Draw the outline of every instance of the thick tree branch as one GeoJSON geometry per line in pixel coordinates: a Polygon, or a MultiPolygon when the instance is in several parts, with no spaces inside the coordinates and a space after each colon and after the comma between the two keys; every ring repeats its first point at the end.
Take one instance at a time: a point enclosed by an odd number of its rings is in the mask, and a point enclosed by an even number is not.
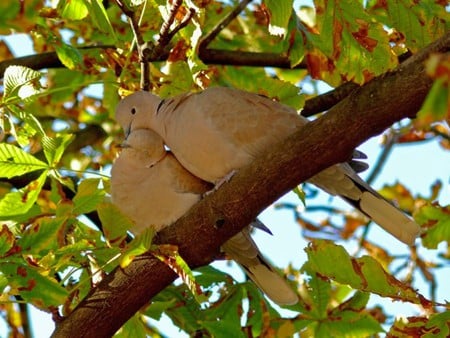
{"type": "MultiPolygon", "coordinates": [[[[450,33],[408,60],[396,70],[373,80],[330,109],[328,113],[292,135],[284,142],[265,153],[252,164],[242,169],[216,192],[195,205],[189,213],[159,234],[156,243],[169,243],[178,245],[180,253],[192,268],[211,262],[219,251],[220,245],[239,231],[275,200],[297,185],[332,164],[345,160],[354,148],[369,138],[380,133],[393,123],[407,117],[413,117],[420,107],[432,83],[425,73],[423,61],[431,52],[448,52],[450,48],[450,33]]],[[[174,273],[164,264],[150,256],[141,256],[124,269],[118,268],[104,279],[55,330],[53,337],[109,337],[136,312],[175,278],[174,273]]]]}

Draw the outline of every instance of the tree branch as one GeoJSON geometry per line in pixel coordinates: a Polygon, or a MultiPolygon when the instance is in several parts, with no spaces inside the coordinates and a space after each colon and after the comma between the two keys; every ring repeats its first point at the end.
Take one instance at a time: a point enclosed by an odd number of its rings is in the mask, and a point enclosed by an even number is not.
{"type": "MultiPolygon", "coordinates": [[[[32,69],[37,70],[45,69],[50,68],[63,68],[65,67],[59,59],[56,52],[44,52],[46,53],[35,54],[2,61],[0,63],[0,78],[4,78],[4,73],[7,67],[13,65],[18,65],[25,66],[32,69]]],[[[78,47],[77,50],[84,51],[94,49],[116,49],[116,46],[110,45],[95,45],[93,46],[86,46],[78,47]]]]}
{"type": "MultiPolygon", "coordinates": [[[[446,36],[435,42],[408,60],[394,71],[374,79],[337,104],[324,116],[312,122],[257,159],[250,165],[241,169],[229,182],[194,206],[189,213],[180,219],[173,225],[161,231],[156,239],[156,243],[169,243],[178,245],[180,254],[192,268],[211,263],[222,244],[248,224],[265,208],[278,198],[305,180],[334,163],[345,161],[354,148],[369,138],[380,133],[393,123],[407,117],[415,116],[432,84],[424,69],[423,62],[431,52],[448,52],[450,48],[450,31],[446,36]]],[[[124,269],[117,268],[92,290],[70,315],[58,324],[52,337],[110,337],[137,311],[176,278],[175,274],[164,264],[151,256],[145,255],[139,257],[124,269]]]]}
{"type": "Polygon", "coordinates": [[[200,50],[204,50],[227,25],[239,15],[252,0],[242,0],[239,4],[212,29],[201,41],[199,47],[200,50]]]}

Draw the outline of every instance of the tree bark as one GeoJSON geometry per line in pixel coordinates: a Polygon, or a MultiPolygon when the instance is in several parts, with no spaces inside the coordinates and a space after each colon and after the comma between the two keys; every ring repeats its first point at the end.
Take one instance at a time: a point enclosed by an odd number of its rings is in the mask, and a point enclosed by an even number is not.
{"type": "MultiPolygon", "coordinates": [[[[425,73],[423,61],[433,52],[450,52],[450,32],[446,35],[406,61],[394,71],[379,77],[359,88],[335,106],[324,116],[312,122],[264,154],[250,165],[243,168],[217,191],[196,204],[189,213],[159,234],[156,239],[156,243],[169,243],[177,245],[182,256],[192,268],[210,263],[218,253],[221,245],[244,227],[275,200],[326,167],[347,160],[353,149],[369,138],[380,133],[395,122],[416,114],[432,84],[432,80],[425,73]]],[[[137,311],[176,278],[175,274],[164,264],[149,255],[144,255],[133,261],[126,269],[117,268],[96,287],[88,295],[69,316],[57,325],[52,337],[110,337],[137,311]]]]}

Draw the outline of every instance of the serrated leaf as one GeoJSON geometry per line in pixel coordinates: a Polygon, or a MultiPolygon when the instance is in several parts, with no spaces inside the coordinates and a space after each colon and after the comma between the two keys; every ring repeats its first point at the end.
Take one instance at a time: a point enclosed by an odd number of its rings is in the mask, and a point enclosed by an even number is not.
{"type": "Polygon", "coordinates": [[[89,13],[92,19],[92,23],[101,31],[109,35],[115,42],[117,39],[114,30],[111,24],[106,11],[101,0],[84,0],[84,2],[89,11],[89,13]]]}
{"type": "Polygon", "coordinates": [[[18,240],[18,244],[22,249],[28,253],[38,255],[45,255],[50,250],[58,249],[58,234],[67,218],[40,218],[28,228],[22,237],[18,240]]]}
{"type": "Polygon", "coordinates": [[[8,279],[10,286],[18,290],[20,295],[26,301],[40,307],[58,306],[62,304],[67,300],[68,292],[51,277],[42,275],[36,270],[25,265],[21,265],[12,263],[1,263],[0,269],[8,279]]]}
{"type": "Polygon", "coordinates": [[[120,245],[127,236],[128,229],[132,228],[134,224],[132,220],[127,216],[123,214],[117,206],[111,203],[102,203],[98,205],[97,210],[100,220],[101,220],[103,232],[108,241],[113,245],[120,245]]]}
{"type": "Polygon", "coordinates": [[[74,138],[74,135],[70,134],[65,134],[67,135],[59,136],[52,138],[45,136],[42,139],[42,144],[45,155],[49,165],[53,165],[57,164],[60,160],[66,148],[74,138]]]}
{"type": "Polygon", "coordinates": [[[71,70],[75,69],[77,65],[81,64],[82,60],[82,57],[79,51],[75,48],[67,44],[63,43],[60,45],[55,45],[55,49],[58,57],[59,59],[67,68],[71,70]]]}
{"type": "Polygon", "coordinates": [[[0,143],[0,177],[4,177],[9,178],[21,175],[39,170],[44,170],[48,169],[48,165],[45,163],[39,160],[32,155],[17,147],[6,143],[0,143]]]}
{"type": "Polygon", "coordinates": [[[156,320],[160,320],[163,313],[168,309],[176,305],[177,300],[175,299],[170,299],[172,300],[164,301],[153,301],[152,299],[151,305],[146,309],[145,314],[150,317],[156,320]]]}
{"type": "Polygon", "coordinates": [[[312,308],[310,310],[312,317],[319,320],[325,318],[327,315],[327,311],[331,297],[331,286],[329,282],[322,279],[317,276],[317,274],[312,274],[311,280],[307,283],[310,286],[309,293],[311,297],[312,305],[311,303],[312,308]]]}
{"type": "Polygon", "coordinates": [[[120,261],[120,267],[124,268],[130,264],[136,256],[140,255],[150,250],[152,240],[155,234],[154,230],[150,228],[146,228],[145,230],[138,235],[130,242],[126,251],[122,255],[120,261]]]}
{"type": "Polygon", "coordinates": [[[158,245],[156,249],[152,250],[152,254],[164,263],[168,265],[183,281],[192,293],[199,304],[207,299],[203,294],[199,285],[196,281],[191,269],[181,256],[179,255],[177,247],[172,245],[158,245]]]}
{"type": "Polygon", "coordinates": [[[44,169],[44,172],[40,175],[38,179],[31,182],[26,186],[17,191],[14,191],[7,194],[0,200],[0,216],[4,219],[9,217],[13,218],[27,213],[35,203],[40,192],[46,180],[48,171],[44,169]]]}
{"type": "Polygon", "coordinates": [[[422,296],[409,286],[401,282],[388,274],[376,260],[369,256],[365,256],[356,259],[351,257],[342,246],[336,245],[330,241],[320,240],[313,240],[306,250],[308,257],[308,261],[303,268],[308,271],[313,271],[329,278],[339,283],[349,285],[355,289],[377,294],[384,297],[388,297],[417,304],[429,305],[429,301],[422,296]],[[335,264],[339,261],[339,265],[335,264]]]}
{"type": "Polygon", "coordinates": [[[269,25],[268,29],[270,34],[278,36],[286,36],[288,24],[293,10],[293,0],[282,0],[284,1],[276,0],[264,0],[263,4],[264,3],[268,11],[269,15],[269,25]]]}
{"type": "Polygon", "coordinates": [[[16,98],[25,99],[33,95],[38,93],[40,88],[37,84],[42,75],[38,72],[30,68],[22,66],[10,66],[6,68],[4,75],[4,92],[3,103],[16,98]]]}
{"type": "Polygon", "coordinates": [[[7,225],[3,224],[1,227],[0,232],[0,256],[2,256],[10,250],[13,246],[15,242],[15,238],[14,234],[10,231],[7,225]]]}
{"type": "Polygon", "coordinates": [[[450,242],[450,206],[442,207],[435,205],[425,205],[419,209],[419,211],[414,215],[417,222],[423,226],[426,230],[425,234],[422,237],[423,246],[430,249],[436,249],[439,243],[444,242],[450,242]]]}
{"type": "Polygon", "coordinates": [[[384,331],[378,321],[367,313],[362,313],[351,311],[345,311],[341,312],[340,311],[338,316],[329,320],[322,321],[317,325],[314,337],[341,337],[345,338],[360,337],[368,337],[373,336],[377,333],[384,331]]]}
{"type": "Polygon", "coordinates": [[[103,201],[103,198],[105,194],[104,190],[99,188],[100,179],[85,179],[79,184],[77,192],[73,199],[74,206],[73,213],[77,215],[88,213],[96,209],[98,204],[103,201]]]}
{"type": "Polygon", "coordinates": [[[376,76],[394,68],[398,62],[389,45],[389,36],[381,23],[372,20],[359,1],[341,1],[331,0],[325,1],[316,1],[317,34],[308,34],[308,41],[313,43],[314,47],[308,57],[308,67],[313,77],[321,77],[333,85],[340,84],[343,78],[359,83],[364,83],[376,76]],[[328,35],[327,39],[322,37],[328,35]]]}
{"type": "Polygon", "coordinates": [[[114,336],[114,338],[122,338],[143,337],[147,337],[146,327],[141,319],[140,320],[141,314],[137,313],[128,320],[120,329],[114,336]]]}
{"type": "Polygon", "coordinates": [[[85,4],[84,0],[73,0],[69,1],[59,1],[58,4],[58,9],[61,14],[61,17],[66,19],[73,20],[80,20],[84,18],[88,15],[88,9],[85,4]]]}
{"type": "MultiPolygon", "coordinates": [[[[43,128],[39,120],[32,114],[28,111],[25,111],[23,108],[12,105],[8,106],[8,110],[12,112],[15,116],[22,120],[25,124],[16,132],[12,131],[18,142],[22,147],[29,145],[29,138],[37,133],[39,136],[44,137],[45,133],[43,128]]],[[[10,124],[13,125],[13,122],[10,124]]]]}
{"type": "Polygon", "coordinates": [[[450,87],[444,79],[437,79],[433,84],[420,110],[417,115],[418,122],[415,120],[415,124],[426,128],[434,122],[443,120],[450,117],[450,87]]]}

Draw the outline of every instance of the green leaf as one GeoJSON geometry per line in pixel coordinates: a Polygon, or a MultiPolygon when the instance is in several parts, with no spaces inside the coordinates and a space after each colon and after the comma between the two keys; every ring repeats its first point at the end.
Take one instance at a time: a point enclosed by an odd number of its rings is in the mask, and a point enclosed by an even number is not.
{"type": "Polygon", "coordinates": [[[438,78],[433,84],[420,110],[417,115],[417,118],[424,121],[424,125],[430,125],[432,122],[444,120],[448,116],[450,116],[450,88],[446,80],[442,78],[438,78]]]}
{"type": "Polygon", "coordinates": [[[123,269],[130,264],[135,257],[144,253],[150,250],[151,244],[155,233],[153,229],[147,228],[138,235],[130,242],[126,251],[122,255],[120,261],[120,265],[123,269]]]}
{"type": "Polygon", "coordinates": [[[176,305],[177,300],[174,297],[173,299],[166,301],[152,301],[149,307],[146,309],[145,314],[150,317],[156,320],[160,320],[163,313],[168,309],[176,305]]]}
{"type": "Polygon", "coordinates": [[[424,227],[426,231],[422,238],[423,246],[430,249],[436,249],[439,243],[444,242],[450,242],[450,206],[442,207],[435,205],[427,204],[429,205],[422,206],[414,216],[415,220],[424,227]]]}
{"type": "Polygon", "coordinates": [[[341,1],[332,0],[326,1],[316,1],[317,34],[308,33],[308,41],[314,45],[323,55],[314,50],[310,57],[309,67],[312,76],[317,77],[321,76],[333,85],[339,84],[344,79],[360,83],[364,83],[376,76],[394,68],[398,62],[389,45],[389,37],[382,24],[373,20],[364,9],[360,1],[353,1],[349,0],[341,1]],[[315,57],[320,61],[312,62],[315,57]],[[327,73],[320,73],[326,68],[327,73]]]}
{"type": "Polygon", "coordinates": [[[20,295],[24,300],[33,304],[39,307],[59,306],[67,300],[68,292],[51,277],[42,275],[36,270],[25,265],[21,265],[13,263],[5,263],[0,264],[0,271],[8,278],[10,286],[18,290],[20,295]]]}
{"type": "Polygon", "coordinates": [[[59,1],[58,4],[58,9],[61,14],[61,17],[66,19],[73,20],[80,20],[84,18],[88,15],[88,9],[85,4],[85,0],[73,0],[69,1],[59,1]]]}
{"type": "Polygon", "coordinates": [[[117,206],[111,203],[102,203],[98,205],[97,210],[100,220],[101,220],[103,232],[108,241],[113,245],[120,245],[127,236],[128,229],[132,228],[134,224],[132,220],[127,216],[123,214],[117,206]]]}
{"type": "Polygon", "coordinates": [[[10,231],[7,225],[3,224],[1,227],[0,232],[0,256],[2,256],[10,250],[13,246],[15,242],[15,238],[14,234],[10,231]]]}
{"type": "Polygon", "coordinates": [[[221,337],[225,338],[230,337],[247,337],[243,333],[240,325],[241,307],[242,300],[245,294],[244,291],[245,289],[241,287],[237,287],[230,293],[221,301],[219,305],[210,309],[206,315],[211,319],[202,322],[202,325],[210,332],[212,337],[221,337]],[[218,318],[222,319],[219,321],[216,319],[218,318]]]}
{"type": "Polygon", "coordinates": [[[4,143],[0,143],[0,177],[4,177],[9,178],[21,175],[39,170],[44,170],[48,169],[48,165],[45,163],[39,160],[32,155],[17,147],[9,144],[4,143]]]}
{"type": "MultiPolygon", "coordinates": [[[[448,11],[443,4],[446,2],[432,1],[424,1],[416,2],[393,0],[387,0],[383,5],[383,10],[377,18],[388,26],[396,29],[403,36],[402,43],[409,49],[415,52],[443,35],[448,28],[446,25],[450,20],[448,11]]],[[[374,13],[380,9],[379,2],[372,2],[374,13]]]]}
{"type": "Polygon", "coordinates": [[[45,156],[50,166],[56,165],[60,160],[65,150],[70,143],[74,139],[74,135],[70,134],[67,134],[62,136],[58,136],[54,138],[51,138],[45,135],[42,140],[42,144],[45,156]]]}
{"type": "Polygon", "coordinates": [[[67,218],[47,218],[40,218],[29,227],[18,241],[18,245],[25,251],[30,254],[34,254],[43,256],[50,250],[54,250],[58,248],[58,237],[64,235],[60,233],[67,218]]]}
{"type": "Polygon", "coordinates": [[[104,190],[99,188],[100,179],[90,179],[92,178],[83,180],[79,185],[77,192],[73,199],[74,207],[73,211],[75,215],[79,215],[83,214],[88,213],[96,209],[98,204],[103,201],[104,195],[105,194],[104,190]]]}
{"type": "Polygon", "coordinates": [[[117,39],[113,28],[111,24],[106,11],[103,5],[101,0],[84,0],[84,3],[88,9],[91,17],[92,22],[98,29],[104,33],[108,34],[115,42],[117,39]]]}
{"type": "Polygon", "coordinates": [[[203,294],[200,287],[196,281],[194,275],[188,265],[180,255],[179,255],[177,247],[172,245],[158,245],[155,250],[152,250],[152,254],[168,266],[181,278],[188,288],[192,293],[199,304],[207,299],[203,294]]]}
{"type": "Polygon", "coordinates": [[[40,92],[40,86],[39,81],[41,78],[42,74],[30,68],[22,66],[10,66],[6,68],[4,75],[4,93],[3,102],[7,102],[14,99],[21,99],[23,100],[32,96],[40,92]]]}
{"type": "Polygon", "coordinates": [[[74,48],[74,47],[64,43],[60,44],[62,45],[55,45],[55,49],[58,57],[61,62],[69,69],[71,70],[75,69],[76,66],[82,63],[82,57],[78,49],[74,48]]]}
{"type": "Polygon", "coordinates": [[[449,327],[450,319],[450,311],[448,310],[443,313],[431,314],[428,321],[425,326],[429,333],[429,334],[422,336],[426,338],[437,337],[442,337],[442,338],[450,336],[450,325],[449,327]]]}
{"type": "Polygon", "coordinates": [[[137,313],[128,320],[122,327],[114,336],[114,338],[124,338],[143,337],[147,337],[147,334],[146,327],[141,319],[141,314],[137,313]]]}
{"type": "Polygon", "coordinates": [[[310,311],[313,318],[319,319],[319,320],[327,317],[327,311],[331,297],[331,287],[330,283],[317,276],[317,274],[312,274],[311,280],[308,282],[310,294],[312,302],[310,311]]]}
{"type": "Polygon", "coordinates": [[[282,0],[284,1],[277,0],[264,0],[263,4],[264,3],[268,11],[269,15],[269,25],[268,29],[270,34],[278,36],[285,36],[287,32],[288,23],[290,18],[293,11],[293,0],[282,0]]]}
{"type": "Polygon", "coordinates": [[[31,208],[34,204],[46,180],[48,171],[46,169],[39,177],[38,179],[31,182],[26,186],[17,191],[14,191],[7,194],[0,201],[0,217],[4,219],[9,217],[13,217],[22,215],[27,213],[31,208]]]}
{"type": "Polygon", "coordinates": [[[373,336],[377,333],[384,331],[378,321],[367,313],[362,313],[351,311],[344,311],[339,313],[338,317],[328,320],[322,321],[317,325],[314,337],[341,337],[345,338],[362,337],[368,337],[373,336]]]}
{"type": "Polygon", "coordinates": [[[342,246],[336,245],[330,241],[320,240],[313,240],[306,250],[308,257],[308,261],[303,268],[307,271],[314,271],[322,276],[330,278],[341,284],[347,284],[356,289],[377,294],[381,296],[409,302],[417,304],[428,303],[426,299],[409,286],[389,275],[375,259],[369,256],[365,256],[356,259],[351,257],[342,246]],[[339,261],[339,265],[335,264],[339,261]]]}

